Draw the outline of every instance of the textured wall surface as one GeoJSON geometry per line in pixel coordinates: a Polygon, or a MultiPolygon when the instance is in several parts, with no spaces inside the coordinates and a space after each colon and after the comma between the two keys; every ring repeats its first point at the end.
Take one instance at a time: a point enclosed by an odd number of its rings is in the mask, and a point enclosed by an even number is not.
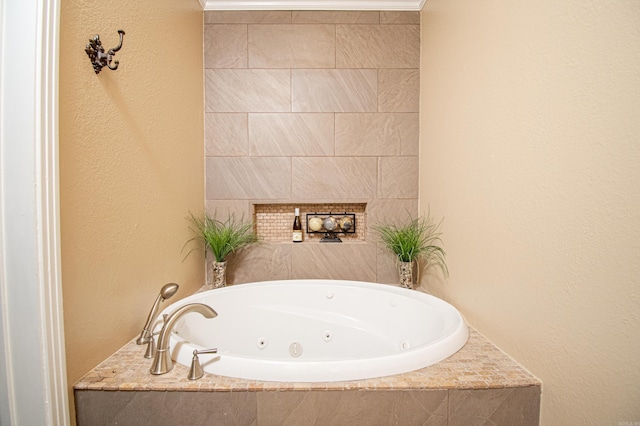
{"type": "MultiPolygon", "coordinates": [[[[418,12],[298,12],[294,11],[218,12],[205,12],[204,48],[205,56],[205,133],[207,210],[225,217],[228,211],[251,217],[254,203],[366,203],[367,225],[386,218],[401,217],[417,213],[418,183],[420,16],[418,12]]],[[[398,280],[392,256],[378,248],[373,235],[367,235],[365,242],[327,245],[308,241],[302,244],[266,243],[249,249],[230,258],[229,283],[286,278],[340,278],[394,283],[398,280]]]]}
{"type": "Polygon", "coordinates": [[[422,11],[421,117],[421,208],[428,199],[434,214],[445,216],[444,229],[451,277],[446,285],[428,281],[427,288],[458,306],[473,325],[543,380],[542,421],[544,425],[624,425],[640,421],[640,285],[640,214],[640,119],[640,3],[635,1],[608,1],[580,0],[528,2],[495,1],[429,0],[422,11]]]}
{"type": "Polygon", "coordinates": [[[86,372],[140,332],[150,308],[161,286],[167,282],[177,282],[182,286],[175,299],[190,294],[202,285],[204,277],[200,260],[195,257],[183,261],[182,245],[190,238],[186,217],[189,211],[200,211],[204,203],[202,77],[202,36],[203,14],[197,1],[163,0],[154,3],[152,9],[147,2],[107,1],[63,1],[61,5],[60,110],[60,175],[62,277],[68,381],[70,386],[86,372]],[[98,33],[106,50],[116,46],[118,28],[126,32],[122,49],[115,56],[121,63],[116,71],[105,69],[96,76],[83,49],[89,38],[98,33]]]}

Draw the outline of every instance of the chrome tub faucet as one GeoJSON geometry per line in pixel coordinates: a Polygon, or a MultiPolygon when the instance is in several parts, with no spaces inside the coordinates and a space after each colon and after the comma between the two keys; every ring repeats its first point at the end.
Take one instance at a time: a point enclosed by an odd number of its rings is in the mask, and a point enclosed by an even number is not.
{"type": "Polygon", "coordinates": [[[207,305],[200,303],[187,304],[182,306],[165,318],[165,322],[159,335],[157,347],[154,359],[150,370],[151,374],[158,375],[164,374],[172,370],[173,364],[170,353],[170,336],[176,322],[183,316],[189,313],[194,312],[198,313],[207,318],[213,318],[217,316],[217,312],[207,305]]]}

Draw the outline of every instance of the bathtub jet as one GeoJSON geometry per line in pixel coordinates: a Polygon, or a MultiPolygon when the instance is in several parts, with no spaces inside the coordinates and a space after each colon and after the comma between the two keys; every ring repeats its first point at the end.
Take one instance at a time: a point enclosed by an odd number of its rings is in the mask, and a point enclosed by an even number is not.
{"type": "Polygon", "coordinates": [[[218,375],[263,381],[296,382],[325,382],[367,379],[403,373],[427,367],[452,355],[464,346],[468,338],[468,326],[459,312],[451,305],[431,295],[389,285],[352,281],[328,280],[285,280],[243,284],[197,293],[166,308],[162,313],[171,315],[186,304],[196,303],[216,307],[218,316],[211,322],[201,316],[190,315],[175,323],[170,334],[170,357],[189,368],[194,350],[217,347],[217,355],[201,355],[202,370],[218,375]]]}

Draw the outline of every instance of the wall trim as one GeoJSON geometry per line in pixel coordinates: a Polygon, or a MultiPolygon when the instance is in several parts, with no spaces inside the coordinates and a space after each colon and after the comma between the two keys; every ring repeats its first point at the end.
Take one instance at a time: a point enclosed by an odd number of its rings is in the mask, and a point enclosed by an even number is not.
{"type": "Polygon", "coordinates": [[[378,10],[401,11],[420,11],[426,0],[318,0],[274,0],[270,1],[260,0],[198,0],[204,3],[204,10],[354,10],[378,10]]]}
{"type": "Polygon", "coordinates": [[[36,109],[38,130],[36,146],[36,181],[39,187],[37,205],[38,233],[40,252],[40,288],[42,304],[41,320],[43,333],[41,337],[41,344],[45,346],[43,366],[48,387],[47,392],[50,419],[54,425],[68,424],[70,422],[65,348],[60,247],[58,127],[59,49],[59,18],[60,0],[44,0],[40,9],[36,54],[38,75],[36,77],[36,109]]]}
{"type": "Polygon", "coordinates": [[[18,2],[0,0],[3,26],[0,31],[0,38],[3,48],[0,54],[0,148],[2,152],[0,174],[0,301],[2,308],[0,327],[0,424],[13,425],[23,424],[56,425],[69,424],[69,409],[67,389],[60,267],[58,185],[58,104],[59,0],[25,0],[18,2]]]}

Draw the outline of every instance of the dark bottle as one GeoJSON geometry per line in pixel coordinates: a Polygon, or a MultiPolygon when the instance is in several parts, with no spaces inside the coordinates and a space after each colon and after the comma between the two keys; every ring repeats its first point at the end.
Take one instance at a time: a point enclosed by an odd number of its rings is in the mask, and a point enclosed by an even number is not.
{"type": "Polygon", "coordinates": [[[293,224],[293,226],[292,241],[297,243],[298,242],[302,242],[303,240],[303,236],[301,223],[300,218],[299,208],[295,208],[295,216],[293,224]]]}

